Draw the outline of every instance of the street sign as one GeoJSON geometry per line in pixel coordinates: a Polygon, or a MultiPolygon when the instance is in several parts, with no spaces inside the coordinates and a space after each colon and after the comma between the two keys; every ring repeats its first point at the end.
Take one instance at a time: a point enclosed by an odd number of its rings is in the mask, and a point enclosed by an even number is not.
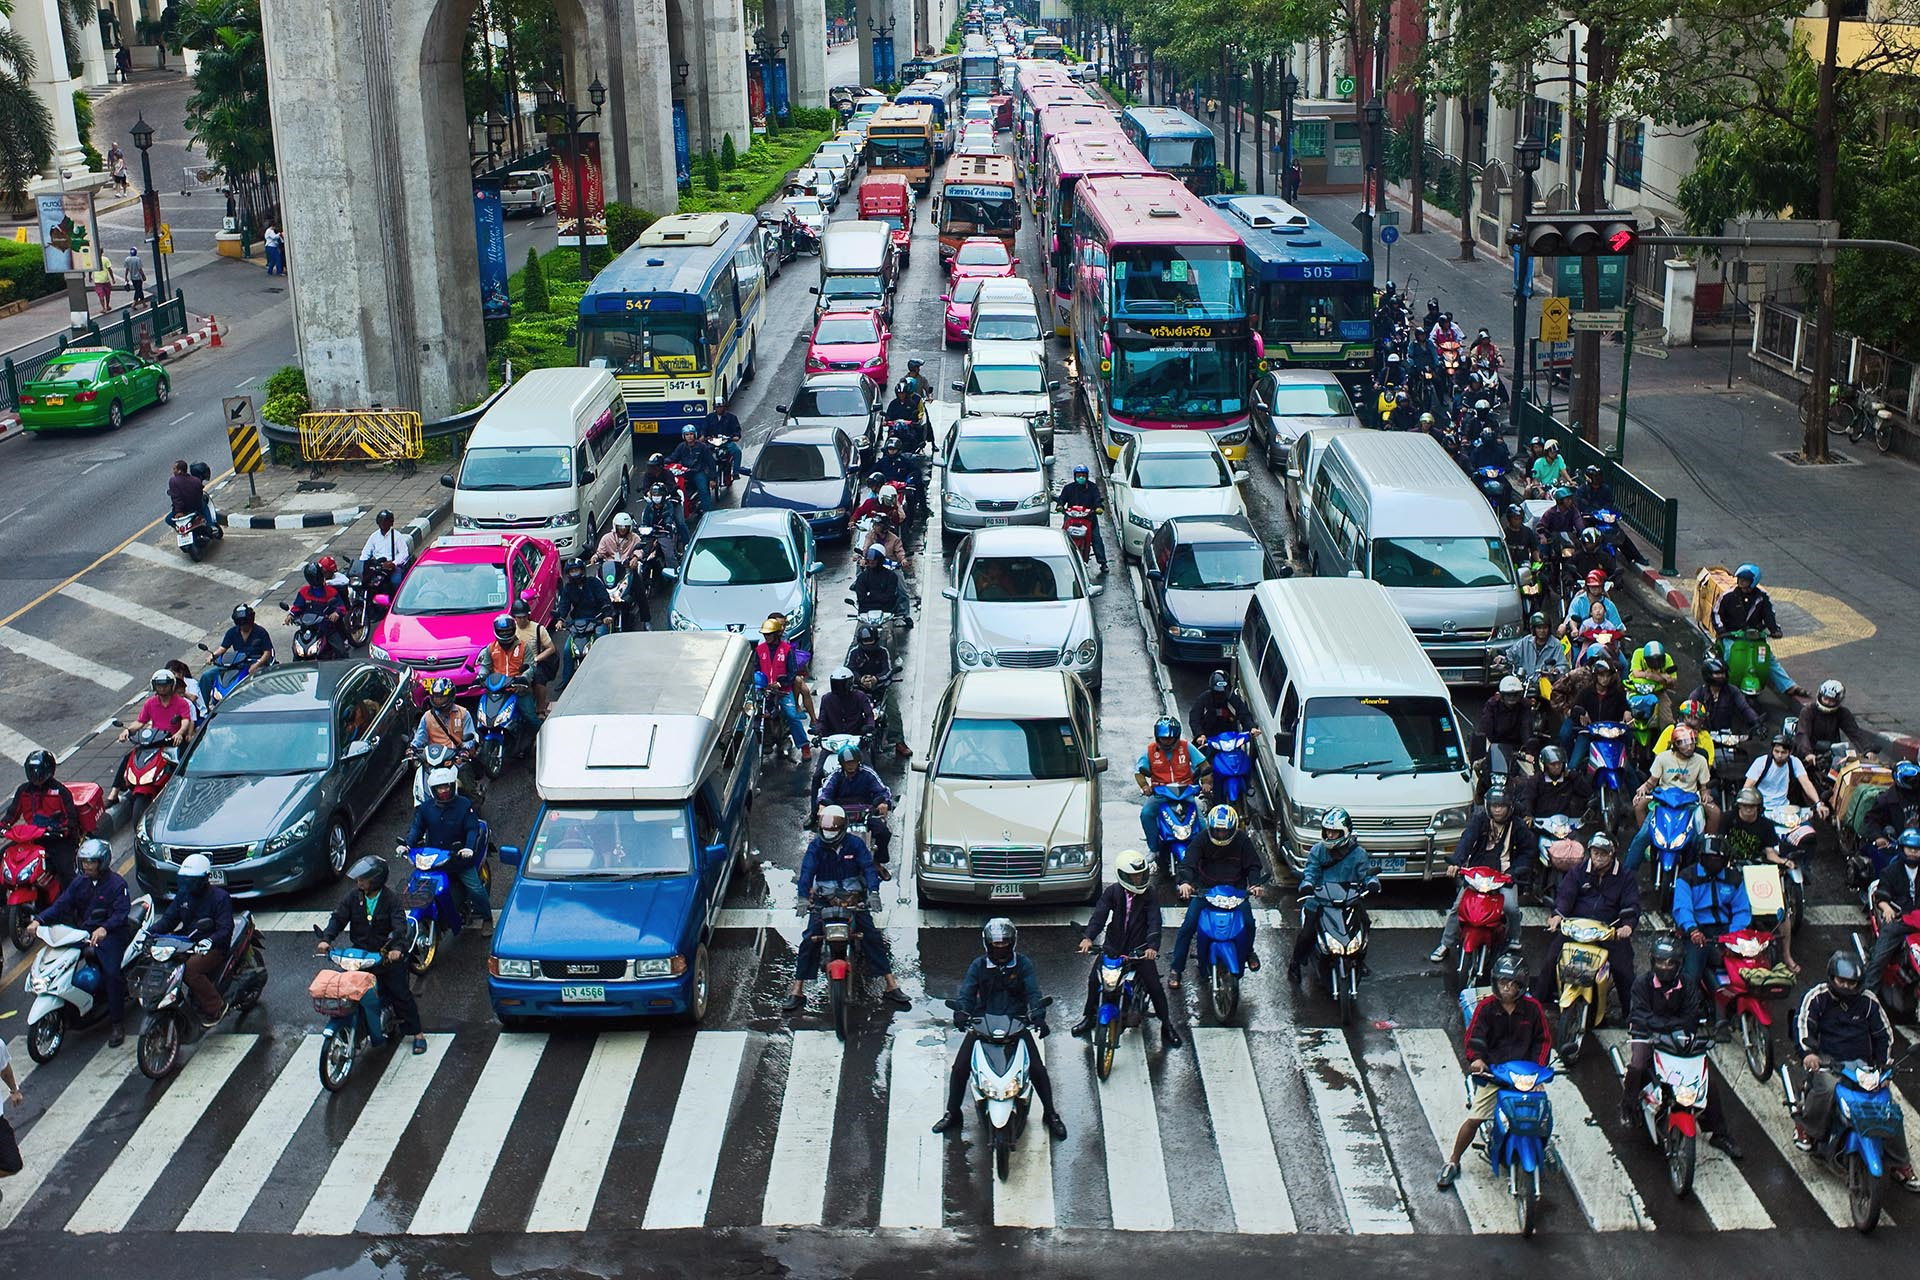
{"type": "Polygon", "coordinates": [[[1382,227],[1379,233],[1379,237],[1383,244],[1390,246],[1398,241],[1400,234],[1398,227],[1388,223],[1382,227]]]}
{"type": "Polygon", "coordinates": [[[1567,298],[1560,296],[1547,296],[1541,301],[1540,341],[1544,343],[1561,343],[1569,340],[1569,318],[1570,304],[1567,298]]]}
{"type": "MultiPolygon", "coordinates": [[[[1721,233],[1727,237],[1760,241],[1777,238],[1803,238],[1836,239],[1840,236],[1839,223],[1835,220],[1801,219],[1753,219],[1727,219],[1721,233]]],[[[1769,247],[1757,243],[1717,251],[1753,263],[1813,263],[1821,257],[1821,250],[1801,247],[1769,247]]],[[[1833,261],[1830,250],[1826,260],[1833,261]]]]}
{"type": "Polygon", "coordinates": [[[1583,311],[1573,313],[1570,318],[1569,326],[1572,331],[1587,331],[1610,332],[1621,330],[1625,325],[1626,313],[1624,309],[1611,309],[1607,310],[1583,311]]]}
{"type": "Polygon", "coordinates": [[[1355,93],[1357,85],[1356,77],[1352,75],[1342,75],[1335,78],[1336,95],[1343,98],[1350,97],[1355,93]]]}
{"type": "Polygon", "coordinates": [[[223,398],[223,417],[229,427],[239,423],[251,424],[257,421],[254,413],[253,398],[249,396],[231,396],[223,398]]]}
{"type": "Polygon", "coordinates": [[[1392,208],[1382,208],[1379,213],[1380,224],[1384,227],[1398,227],[1400,220],[1400,210],[1392,208]]]}
{"type": "Polygon", "coordinates": [[[1595,259],[1599,274],[1598,299],[1584,298],[1582,270],[1583,259],[1576,257],[1559,257],[1554,260],[1555,294],[1571,299],[1575,310],[1621,307],[1625,305],[1626,257],[1600,257],[1595,259]]]}
{"type": "Polygon", "coordinates": [[[230,420],[227,429],[235,472],[251,475],[263,469],[263,449],[258,427],[250,421],[238,422],[230,420]]]}
{"type": "Polygon", "coordinates": [[[157,236],[159,253],[171,255],[174,251],[170,223],[161,222],[157,236]]]}

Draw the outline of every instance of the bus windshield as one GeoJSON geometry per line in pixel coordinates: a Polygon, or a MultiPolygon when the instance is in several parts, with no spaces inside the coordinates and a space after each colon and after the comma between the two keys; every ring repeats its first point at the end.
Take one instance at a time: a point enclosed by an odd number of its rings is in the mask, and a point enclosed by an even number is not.
{"type": "Polygon", "coordinates": [[[1117,247],[1112,251],[1116,310],[1125,313],[1193,315],[1236,317],[1245,314],[1244,266],[1227,245],[1152,245],[1117,247]]]}
{"type": "Polygon", "coordinates": [[[682,374],[706,370],[709,366],[705,317],[700,311],[648,313],[630,312],[608,317],[583,317],[584,362],[590,367],[608,368],[618,374],[682,374]]]}
{"type": "Polygon", "coordinates": [[[925,135],[869,135],[867,146],[869,168],[881,169],[927,167],[930,161],[930,143],[925,135]]]}
{"type": "Polygon", "coordinates": [[[1267,286],[1262,318],[1263,336],[1272,342],[1307,341],[1365,340],[1371,336],[1371,302],[1372,286],[1370,281],[1299,284],[1287,282],[1267,286]]]}
{"type": "Polygon", "coordinates": [[[1226,416],[1243,412],[1248,375],[1248,361],[1245,346],[1238,342],[1202,343],[1161,343],[1149,341],[1115,343],[1109,397],[1113,412],[1147,420],[1171,421],[1198,416],[1226,416]]]}
{"type": "Polygon", "coordinates": [[[1144,150],[1149,163],[1162,170],[1212,167],[1214,163],[1215,147],[1214,138],[1206,136],[1151,139],[1144,150]]]}
{"type": "Polygon", "coordinates": [[[1016,207],[1011,187],[994,197],[970,195],[964,196],[947,195],[942,199],[941,230],[957,230],[968,227],[979,232],[1011,232],[1015,229],[1016,207]]]}

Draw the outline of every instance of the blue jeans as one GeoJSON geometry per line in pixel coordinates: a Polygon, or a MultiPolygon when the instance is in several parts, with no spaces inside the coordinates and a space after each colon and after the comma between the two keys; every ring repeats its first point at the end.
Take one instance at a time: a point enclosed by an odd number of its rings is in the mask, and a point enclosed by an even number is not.
{"type": "Polygon", "coordinates": [[[475,859],[463,863],[456,861],[453,865],[455,869],[453,881],[457,898],[463,900],[463,912],[470,918],[485,922],[491,921],[493,912],[487,887],[482,881],[480,871],[480,860],[484,852],[477,849],[475,859]]]}
{"type": "Polygon", "coordinates": [[[699,507],[703,511],[713,510],[712,477],[704,471],[689,472],[688,480],[693,484],[699,507]]]}
{"type": "Polygon", "coordinates": [[[779,695],[778,707],[786,721],[795,748],[803,748],[807,746],[807,731],[806,722],[798,706],[797,695],[790,690],[779,695]]]}
{"type": "MultiPolygon", "coordinates": [[[[1187,901],[1186,916],[1177,933],[1170,963],[1170,973],[1179,974],[1184,970],[1188,951],[1196,939],[1198,922],[1202,911],[1208,910],[1200,890],[1196,890],[1194,896],[1187,901]]],[[[1236,910],[1242,921],[1243,929],[1237,940],[1240,960],[1243,969],[1251,952],[1255,925],[1251,896],[1236,910]]],[[[1207,956],[1201,956],[1202,969],[1207,965],[1207,956]]]]}
{"type": "MultiPolygon", "coordinates": [[[[1769,686],[1784,696],[1796,683],[1787,672],[1777,656],[1772,656],[1769,674],[1769,686]]],[[[1720,651],[1723,661],[1728,661],[1733,641],[1732,637],[1723,637],[1720,642],[1720,651]]]]}
{"type": "Polygon", "coordinates": [[[1150,795],[1145,799],[1140,808],[1140,818],[1143,834],[1150,852],[1157,855],[1161,841],[1159,830],[1159,820],[1161,812],[1169,802],[1160,796],[1150,795]]]}

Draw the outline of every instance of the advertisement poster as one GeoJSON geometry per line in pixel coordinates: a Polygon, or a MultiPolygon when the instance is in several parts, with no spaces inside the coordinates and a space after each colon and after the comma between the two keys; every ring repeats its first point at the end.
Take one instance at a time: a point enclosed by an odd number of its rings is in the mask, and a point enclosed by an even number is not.
{"type": "Polygon", "coordinates": [[[505,234],[500,181],[483,179],[474,181],[474,214],[481,298],[484,319],[508,319],[510,309],[505,234]]]}
{"type": "Polygon", "coordinates": [[[782,58],[772,62],[772,95],[773,109],[784,123],[788,118],[790,106],[788,72],[788,65],[786,59],[782,58]]]}
{"type": "Polygon", "coordinates": [[[691,182],[690,135],[686,106],[683,101],[675,100],[673,104],[672,115],[677,185],[684,186],[691,182]]]}
{"type": "Polygon", "coordinates": [[[770,71],[765,63],[756,60],[750,64],[746,87],[748,93],[750,118],[757,122],[763,122],[767,111],[767,83],[770,78],[770,71]]]}
{"type": "Polygon", "coordinates": [[[95,223],[91,191],[45,194],[38,198],[40,240],[43,247],[43,270],[50,274],[92,270],[95,265],[95,223]]]}
{"type": "MultiPolygon", "coordinates": [[[[556,242],[560,245],[577,244],[580,232],[577,220],[574,186],[575,166],[567,134],[550,135],[550,172],[555,190],[556,212],[556,242]]],[[[594,132],[574,135],[582,151],[578,167],[584,194],[586,242],[589,246],[607,244],[604,188],[598,135],[594,132]]]]}

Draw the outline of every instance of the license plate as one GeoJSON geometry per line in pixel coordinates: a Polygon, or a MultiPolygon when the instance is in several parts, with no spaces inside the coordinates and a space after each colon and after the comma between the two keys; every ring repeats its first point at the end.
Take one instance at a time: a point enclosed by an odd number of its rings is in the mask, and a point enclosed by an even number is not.
{"type": "Polygon", "coordinates": [[[1404,856],[1388,857],[1375,856],[1373,860],[1374,869],[1380,874],[1402,874],[1406,872],[1407,866],[1407,860],[1404,856]]]}
{"type": "Polygon", "coordinates": [[[562,985],[561,990],[562,1003],[604,1003],[606,998],[604,985],[562,985]]]}
{"type": "Polygon", "coordinates": [[[984,518],[983,523],[985,527],[997,527],[1006,526],[1009,522],[1008,517],[1002,516],[989,516],[984,518]]]}
{"type": "Polygon", "coordinates": [[[1238,649],[1237,643],[1233,642],[1228,642],[1221,645],[1221,654],[1224,659],[1231,659],[1237,657],[1238,649]]]}
{"type": "Polygon", "coordinates": [[[658,420],[630,420],[630,427],[637,432],[657,432],[659,428],[658,420]]]}
{"type": "Polygon", "coordinates": [[[1018,900],[1024,898],[1024,886],[1017,882],[994,883],[990,895],[993,900],[1018,900]]]}
{"type": "Polygon", "coordinates": [[[64,404],[65,397],[58,395],[50,395],[46,397],[44,402],[49,406],[59,406],[64,404]]]}

